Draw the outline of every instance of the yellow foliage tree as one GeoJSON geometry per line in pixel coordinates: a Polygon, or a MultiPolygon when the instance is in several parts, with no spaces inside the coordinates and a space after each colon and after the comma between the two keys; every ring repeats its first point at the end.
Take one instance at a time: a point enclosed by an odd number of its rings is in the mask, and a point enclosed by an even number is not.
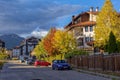
{"type": "Polygon", "coordinates": [[[39,44],[35,47],[34,51],[35,53],[35,57],[36,55],[37,59],[40,59],[46,57],[48,55],[43,45],[43,41],[39,42],[39,44]]]}
{"type": "MultiPolygon", "coordinates": [[[[55,45],[53,45],[55,49],[57,49],[60,55],[61,54],[62,55],[65,54],[70,51],[76,48],[76,41],[72,33],[69,33],[65,31],[57,30],[54,36],[54,40],[53,44],[55,45]]],[[[62,57],[63,56],[61,56],[61,57],[62,57]]]]}
{"type": "Polygon", "coordinates": [[[96,22],[97,24],[95,28],[95,45],[100,47],[101,46],[107,45],[106,44],[108,41],[110,32],[112,31],[115,35],[118,40],[120,37],[120,32],[119,34],[120,28],[120,20],[118,16],[118,14],[113,7],[113,6],[110,0],[106,0],[105,3],[102,8],[97,17],[97,21],[96,22]]]}

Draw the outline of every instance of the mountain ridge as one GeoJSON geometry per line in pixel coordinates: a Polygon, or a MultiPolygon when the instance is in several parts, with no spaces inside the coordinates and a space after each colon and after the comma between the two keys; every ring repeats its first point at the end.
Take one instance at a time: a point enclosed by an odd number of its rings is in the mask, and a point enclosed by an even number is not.
{"type": "Polygon", "coordinates": [[[1,35],[0,38],[1,40],[5,42],[5,46],[7,49],[11,49],[17,46],[19,46],[21,41],[25,39],[24,38],[19,36],[16,34],[3,34],[5,35],[1,35]]]}

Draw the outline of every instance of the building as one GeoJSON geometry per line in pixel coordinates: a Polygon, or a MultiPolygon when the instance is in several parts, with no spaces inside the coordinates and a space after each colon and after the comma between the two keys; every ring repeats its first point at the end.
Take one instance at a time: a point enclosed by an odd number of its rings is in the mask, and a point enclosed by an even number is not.
{"type": "Polygon", "coordinates": [[[20,51],[21,51],[19,46],[17,46],[13,48],[12,53],[12,57],[19,57],[20,55],[20,51]]]}
{"type": "Polygon", "coordinates": [[[68,31],[73,32],[74,35],[77,40],[78,47],[83,48],[88,48],[92,46],[93,46],[94,37],[93,39],[94,33],[94,28],[96,24],[96,17],[98,13],[98,7],[94,10],[92,6],[89,11],[80,13],[78,16],[72,16],[72,20],[66,27],[65,25],[65,30],[68,31]]]}
{"type": "Polygon", "coordinates": [[[30,52],[31,53],[40,40],[40,39],[33,37],[29,37],[31,38],[28,38],[22,41],[20,45],[20,56],[26,56],[30,57],[31,56],[30,52]]]}
{"type": "MultiPolygon", "coordinates": [[[[78,47],[81,48],[89,48],[93,49],[93,45],[95,44],[93,44],[95,39],[94,38],[95,33],[94,35],[94,30],[96,23],[96,18],[99,12],[99,10],[97,6],[95,10],[92,6],[89,11],[83,12],[76,16],[72,16],[72,20],[68,25],[64,27],[66,31],[74,32],[73,33],[74,35],[77,40],[78,47]]],[[[118,13],[118,17],[120,18],[120,13],[118,13]]]]}
{"type": "Polygon", "coordinates": [[[1,40],[0,41],[0,48],[5,48],[5,42],[1,40]]]}

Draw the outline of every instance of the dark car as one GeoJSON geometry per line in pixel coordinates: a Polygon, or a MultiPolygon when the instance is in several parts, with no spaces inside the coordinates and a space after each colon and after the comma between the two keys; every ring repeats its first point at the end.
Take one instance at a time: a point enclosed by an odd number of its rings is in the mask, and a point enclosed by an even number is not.
{"type": "Polygon", "coordinates": [[[52,69],[55,70],[61,70],[66,69],[70,70],[71,68],[69,63],[68,63],[64,60],[53,60],[52,63],[52,69]]]}
{"type": "Polygon", "coordinates": [[[35,60],[33,59],[28,59],[24,62],[27,62],[25,63],[31,65],[34,64],[35,60]]]}
{"type": "Polygon", "coordinates": [[[26,62],[26,60],[30,57],[24,56],[20,56],[20,61],[21,63],[26,62]]]}
{"type": "Polygon", "coordinates": [[[52,65],[48,62],[43,60],[37,60],[36,62],[35,60],[34,66],[47,66],[52,65]]]}

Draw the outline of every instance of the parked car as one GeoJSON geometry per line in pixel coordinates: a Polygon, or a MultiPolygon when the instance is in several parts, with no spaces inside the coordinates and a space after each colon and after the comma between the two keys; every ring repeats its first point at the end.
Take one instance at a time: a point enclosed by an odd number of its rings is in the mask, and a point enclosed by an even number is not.
{"type": "Polygon", "coordinates": [[[43,60],[37,60],[36,62],[35,60],[34,66],[47,66],[52,65],[48,62],[43,60]]]}
{"type": "Polygon", "coordinates": [[[22,63],[26,61],[29,57],[25,56],[20,56],[20,62],[22,63]]]}
{"type": "Polygon", "coordinates": [[[27,59],[25,62],[25,63],[30,65],[34,64],[35,60],[33,59],[27,59]]]}
{"type": "Polygon", "coordinates": [[[68,63],[64,60],[53,60],[52,63],[52,69],[55,70],[61,70],[66,69],[70,70],[71,68],[70,64],[68,63]]]}

